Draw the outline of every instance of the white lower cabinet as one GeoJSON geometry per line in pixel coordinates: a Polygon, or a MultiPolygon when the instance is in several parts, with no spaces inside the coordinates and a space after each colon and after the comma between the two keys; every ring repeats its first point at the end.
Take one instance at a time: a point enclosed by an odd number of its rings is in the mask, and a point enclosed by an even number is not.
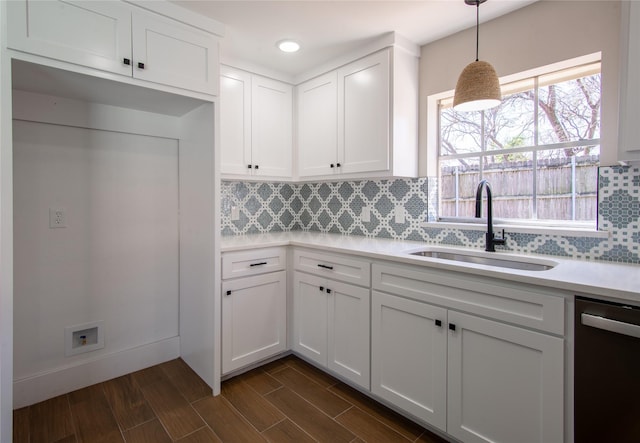
{"type": "Polygon", "coordinates": [[[233,371],[286,351],[287,347],[287,292],[286,271],[277,269],[284,269],[285,264],[282,260],[284,248],[268,248],[263,250],[236,252],[223,255],[223,275],[246,275],[241,278],[227,279],[222,281],[222,373],[227,374],[233,371]],[[255,256],[254,260],[248,260],[249,253],[255,256]]]}
{"type": "MultiPolygon", "coordinates": [[[[374,289],[372,293],[372,393],[464,442],[532,442],[547,443],[564,441],[564,338],[470,314],[475,308],[470,307],[468,313],[461,312],[446,304],[457,298],[464,299],[464,293],[436,286],[428,272],[374,264],[372,272],[374,289]],[[394,294],[374,290],[383,287],[397,287],[394,294]],[[415,299],[417,293],[425,293],[423,298],[415,299]]],[[[505,289],[497,285],[492,293],[477,277],[476,289],[486,289],[484,301],[492,309],[482,311],[484,315],[502,315],[497,304],[502,297],[494,295],[505,289]]],[[[515,300],[503,300],[503,309],[518,315],[515,300]]],[[[540,323],[550,329],[562,328],[561,322],[540,323]]],[[[468,302],[480,297],[481,293],[469,290],[468,302]]],[[[519,294],[514,290],[514,296],[526,299],[528,290],[519,294]]],[[[459,284],[463,287],[468,277],[460,275],[459,284]]],[[[434,280],[448,281],[446,275],[437,275],[434,280]]],[[[527,304],[522,303],[522,309],[528,309],[527,304]]]]}
{"type": "Polygon", "coordinates": [[[449,327],[455,326],[455,330],[448,330],[448,376],[447,381],[448,397],[447,433],[465,442],[531,442],[550,443],[563,441],[564,392],[563,339],[462,313],[450,311],[448,315],[449,327]]]}
{"type": "Polygon", "coordinates": [[[446,309],[396,296],[372,291],[372,392],[415,416],[428,422],[441,429],[446,431],[447,361],[447,335],[446,331],[447,313],[446,309]]]}
{"type": "Polygon", "coordinates": [[[370,384],[369,340],[370,310],[369,289],[336,281],[319,276],[294,272],[293,303],[294,308],[293,325],[293,350],[306,357],[367,389],[370,384]]]}

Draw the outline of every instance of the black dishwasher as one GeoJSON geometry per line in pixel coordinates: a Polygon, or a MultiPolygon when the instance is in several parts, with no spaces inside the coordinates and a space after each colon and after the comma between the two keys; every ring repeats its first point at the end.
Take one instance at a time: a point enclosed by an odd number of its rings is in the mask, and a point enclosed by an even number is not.
{"type": "Polygon", "coordinates": [[[603,442],[622,443],[640,442],[640,307],[577,297],[575,315],[574,396],[575,419],[574,423],[575,443],[603,442]]]}

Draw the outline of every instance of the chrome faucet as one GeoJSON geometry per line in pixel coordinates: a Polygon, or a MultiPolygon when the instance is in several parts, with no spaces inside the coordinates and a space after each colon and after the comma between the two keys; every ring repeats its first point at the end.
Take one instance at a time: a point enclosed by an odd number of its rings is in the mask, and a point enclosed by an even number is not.
{"type": "Polygon", "coordinates": [[[495,252],[495,245],[504,245],[506,241],[504,237],[504,228],[502,231],[502,237],[496,238],[493,231],[492,208],[492,198],[491,189],[489,183],[485,178],[479,182],[476,193],[475,208],[475,217],[480,219],[481,215],[482,193],[483,188],[486,188],[487,200],[487,220],[486,245],[485,250],[489,252],[495,252]]]}

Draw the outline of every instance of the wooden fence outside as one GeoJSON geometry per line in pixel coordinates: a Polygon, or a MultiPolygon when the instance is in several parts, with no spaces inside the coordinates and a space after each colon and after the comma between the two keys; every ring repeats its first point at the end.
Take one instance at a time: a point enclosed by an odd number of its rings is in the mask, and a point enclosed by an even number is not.
{"type": "MultiPolygon", "coordinates": [[[[538,161],[536,190],[537,204],[537,219],[589,221],[595,220],[597,212],[597,189],[598,161],[597,157],[583,157],[576,160],[574,164],[567,164],[565,159],[538,161]]],[[[533,186],[533,162],[529,161],[496,163],[485,166],[483,176],[491,185],[493,200],[493,213],[495,218],[533,218],[532,194],[533,186]]],[[[462,171],[457,168],[444,168],[441,174],[440,186],[441,186],[440,216],[449,217],[473,217],[475,213],[475,195],[480,176],[478,169],[471,167],[462,171]],[[458,211],[456,215],[456,203],[458,211]]]]}

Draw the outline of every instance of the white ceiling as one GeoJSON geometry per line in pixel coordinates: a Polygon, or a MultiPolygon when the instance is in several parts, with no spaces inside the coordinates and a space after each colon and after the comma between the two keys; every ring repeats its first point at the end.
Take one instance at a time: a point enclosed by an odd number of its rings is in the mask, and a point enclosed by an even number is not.
{"type": "MultiPolygon", "coordinates": [[[[389,1],[368,1],[364,0],[338,1],[327,0],[277,1],[261,0],[257,1],[173,0],[179,5],[222,22],[226,27],[226,34],[221,44],[221,57],[223,61],[244,61],[289,76],[296,76],[343,55],[393,30],[420,46],[475,25],[476,7],[465,5],[464,0],[389,1]],[[296,39],[301,45],[301,50],[294,54],[281,53],[275,46],[276,42],[286,38],[296,39]]],[[[532,3],[537,0],[490,0],[480,6],[480,22],[487,21],[532,3]]]]}

